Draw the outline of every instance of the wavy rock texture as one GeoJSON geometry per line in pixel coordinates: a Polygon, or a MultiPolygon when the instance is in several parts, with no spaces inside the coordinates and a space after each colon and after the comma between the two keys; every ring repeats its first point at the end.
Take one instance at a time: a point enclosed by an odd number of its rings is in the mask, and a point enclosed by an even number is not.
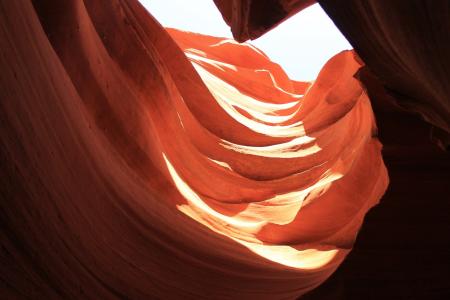
{"type": "Polygon", "coordinates": [[[450,2],[445,0],[429,1],[381,1],[371,0],[364,2],[351,0],[346,2],[345,6],[339,5],[337,1],[320,0],[320,4],[344,33],[355,49],[374,74],[378,77],[392,96],[393,102],[403,110],[416,114],[420,114],[424,120],[438,128],[442,135],[437,136],[444,147],[450,146],[450,42],[450,2]]]}
{"type": "MultiPolygon", "coordinates": [[[[450,243],[449,200],[450,156],[448,151],[450,143],[449,127],[450,115],[450,37],[450,3],[446,0],[382,1],[376,0],[356,1],[319,0],[320,4],[353,46],[367,66],[356,75],[368,91],[378,124],[378,134],[383,146],[383,157],[390,173],[390,186],[379,206],[368,214],[365,223],[353,250],[342,266],[323,286],[308,295],[304,299],[450,299],[450,243]]],[[[243,40],[256,38],[298,10],[284,6],[287,0],[245,0],[225,1],[215,0],[224,18],[233,29],[234,37],[243,40]],[[265,18],[248,18],[239,24],[231,15],[232,10],[225,9],[227,4],[235,6],[235,15],[237,8],[251,8],[241,15],[254,16],[268,14],[265,18]],[[251,11],[252,5],[263,5],[267,6],[264,12],[260,10],[251,11]],[[242,36],[238,33],[249,33],[242,36]]]]}
{"type": "MultiPolygon", "coordinates": [[[[450,2],[446,0],[427,1],[421,0],[407,1],[351,0],[347,1],[320,0],[319,3],[352,45],[373,73],[377,76],[389,93],[393,95],[390,99],[401,110],[420,115],[427,122],[437,127],[436,137],[443,148],[450,146],[450,55],[450,43],[446,42],[450,39],[450,2]]],[[[230,1],[214,0],[224,19],[231,27],[234,38],[241,42],[257,38],[296,13],[316,2],[311,0],[236,0],[230,1]]]]}
{"type": "Polygon", "coordinates": [[[296,82],[289,79],[281,68],[252,46],[218,38],[164,29],[135,0],[57,1],[19,1],[0,1],[0,17],[1,173],[1,298],[77,299],[149,298],[176,299],[293,299],[312,289],[329,277],[350,251],[365,214],[382,197],[388,182],[368,96],[354,75],[362,65],[352,51],[339,53],[327,63],[314,83],[296,82]]]}

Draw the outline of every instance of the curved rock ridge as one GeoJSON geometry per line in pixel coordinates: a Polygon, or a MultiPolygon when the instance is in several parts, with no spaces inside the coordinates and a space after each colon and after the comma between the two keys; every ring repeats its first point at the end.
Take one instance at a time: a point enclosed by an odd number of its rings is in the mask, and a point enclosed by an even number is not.
{"type": "Polygon", "coordinates": [[[332,274],[349,252],[367,211],[378,202],[388,185],[388,176],[381,157],[381,145],[376,136],[376,126],[368,96],[354,75],[363,66],[352,50],[339,53],[326,64],[314,82],[291,81],[281,68],[255,47],[230,40],[162,28],[136,0],[0,1],[0,37],[1,155],[0,208],[2,259],[0,295],[10,298],[85,299],[294,299],[319,285],[332,274]]]}
{"type": "Polygon", "coordinates": [[[391,98],[391,102],[400,111],[418,115],[426,122],[431,124],[434,128],[431,133],[433,139],[445,150],[450,151],[450,43],[446,41],[450,40],[450,2],[446,0],[426,1],[399,1],[389,2],[370,0],[363,4],[359,1],[353,0],[347,1],[345,6],[339,4],[335,1],[321,0],[320,4],[340,29],[370,69],[380,79],[391,98]]]}
{"type": "MultiPolygon", "coordinates": [[[[450,1],[444,0],[424,1],[420,0],[408,1],[351,0],[347,1],[320,0],[317,1],[352,45],[368,67],[378,78],[390,96],[390,104],[399,111],[418,115],[433,126],[432,138],[443,150],[450,148],[450,55],[450,43],[446,42],[450,39],[450,1]]],[[[214,0],[225,21],[230,27],[234,38],[241,42],[259,37],[301,10],[315,3],[315,0],[214,0]]]]}

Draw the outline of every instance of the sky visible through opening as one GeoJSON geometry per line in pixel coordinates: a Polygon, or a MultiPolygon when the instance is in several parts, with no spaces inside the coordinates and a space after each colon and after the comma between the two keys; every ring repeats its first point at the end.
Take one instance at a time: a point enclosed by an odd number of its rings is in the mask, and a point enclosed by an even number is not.
{"type": "MultiPolygon", "coordinates": [[[[343,50],[353,48],[318,4],[316,4],[297,14],[256,40],[250,42],[269,56],[271,60],[281,65],[291,79],[300,80],[314,80],[327,60],[343,50]]],[[[215,36],[232,38],[230,30],[224,21],[213,0],[197,0],[193,1],[179,0],[139,0],[163,26],[215,36]]]]}

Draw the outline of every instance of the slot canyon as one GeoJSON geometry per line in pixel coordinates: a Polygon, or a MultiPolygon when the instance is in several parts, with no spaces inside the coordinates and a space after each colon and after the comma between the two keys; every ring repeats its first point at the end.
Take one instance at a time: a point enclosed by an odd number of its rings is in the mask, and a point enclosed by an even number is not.
{"type": "Polygon", "coordinates": [[[450,0],[213,0],[235,39],[229,39],[163,27],[137,0],[0,0],[0,299],[347,299],[450,299],[450,0]],[[355,49],[339,52],[327,62],[313,81],[292,80],[281,66],[247,41],[256,39],[309,6],[319,4],[355,49]]]}

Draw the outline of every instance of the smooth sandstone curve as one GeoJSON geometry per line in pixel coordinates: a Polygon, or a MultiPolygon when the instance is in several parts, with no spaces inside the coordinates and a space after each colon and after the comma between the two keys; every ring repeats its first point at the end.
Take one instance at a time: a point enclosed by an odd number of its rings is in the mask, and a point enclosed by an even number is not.
{"type": "Polygon", "coordinates": [[[376,126],[368,96],[354,75],[362,65],[352,50],[339,53],[324,66],[316,81],[309,83],[290,80],[281,68],[255,47],[230,40],[163,28],[135,0],[37,1],[0,1],[1,55],[1,182],[2,260],[6,266],[0,272],[4,281],[1,291],[6,297],[15,298],[158,299],[294,299],[317,286],[330,276],[350,251],[365,214],[381,198],[389,179],[381,157],[381,145],[376,137],[376,126]]]}

